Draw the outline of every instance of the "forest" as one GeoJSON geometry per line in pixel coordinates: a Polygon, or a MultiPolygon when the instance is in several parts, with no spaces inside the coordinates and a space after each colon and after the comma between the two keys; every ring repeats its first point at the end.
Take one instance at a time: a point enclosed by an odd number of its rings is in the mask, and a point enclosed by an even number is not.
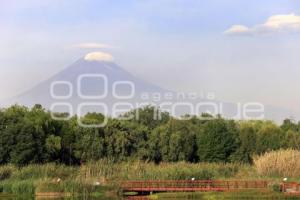
{"type": "MultiPolygon", "coordinates": [[[[258,120],[238,121],[223,118],[219,116],[212,116],[204,113],[205,119],[195,116],[185,116],[181,119],[170,116],[167,112],[161,112],[161,120],[152,120],[157,108],[149,106],[130,111],[123,116],[139,111],[139,119],[124,120],[120,118],[109,118],[106,126],[99,128],[85,128],[78,125],[77,120],[78,116],[72,116],[70,120],[63,121],[53,119],[50,112],[45,109],[40,105],[36,105],[31,108],[18,105],[0,110],[0,165],[9,164],[24,166],[31,164],[38,164],[53,163],[69,165],[79,165],[91,161],[109,158],[115,162],[130,161],[139,161],[158,163],[183,161],[193,163],[203,162],[238,163],[252,163],[253,155],[260,155],[271,150],[286,149],[300,149],[300,124],[290,119],[285,120],[279,125],[271,121],[258,120]]],[[[91,124],[103,120],[105,116],[99,113],[89,113],[79,118],[86,124],[91,124]]],[[[60,116],[66,113],[55,113],[60,116]]]]}

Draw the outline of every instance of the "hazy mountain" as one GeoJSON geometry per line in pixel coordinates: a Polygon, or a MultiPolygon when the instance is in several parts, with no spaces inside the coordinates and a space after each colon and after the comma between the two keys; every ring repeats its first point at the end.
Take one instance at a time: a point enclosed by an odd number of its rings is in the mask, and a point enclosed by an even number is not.
{"type": "MultiPolygon", "coordinates": [[[[7,106],[15,103],[32,107],[35,104],[42,104],[44,107],[53,111],[67,111],[73,114],[82,114],[91,111],[103,112],[110,115],[121,114],[117,111],[115,114],[113,110],[122,109],[123,112],[130,109],[153,103],[165,109],[174,110],[176,116],[187,113],[194,114],[210,111],[214,113],[214,109],[210,104],[216,104],[218,109],[222,109],[224,117],[234,117],[240,108],[237,104],[231,103],[223,103],[218,101],[196,98],[182,95],[162,88],[153,84],[149,83],[134,76],[116,64],[111,61],[95,60],[88,60],[82,58],[65,69],[47,80],[39,84],[30,90],[16,97],[7,100],[1,103],[2,106],[7,106]],[[197,110],[196,108],[199,103],[211,102],[197,110]],[[194,113],[190,111],[189,106],[193,106],[194,113]],[[106,109],[102,106],[106,106],[106,109]]],[[[292,117],[299,119],[300,114],[291,112],[291,111],[269,106],[265,106],[265,118],[278,121],[288,117],[292,117]]]]}
{"type": "Polygon", "coordinates": [[[9,99],[1,104],[10,105],[15,103],[28,106],[32,106],[35,104],[41,104],[45,107],[50,109],[53,104],[62,103],[68,103],[72,105],[74,109],[81,103],[105,103],[109,106],[114,102],[118,101],[120,99],[114,97],[112,92],[114,86],[116,95],[122,96],[121,102],[134,102],[144,93],[163,93],[169,91],[149,83],[134,76],[116,64],[110,61],[88,61],[82,58],[65,69],[47,80],[39,84],[30,90],[16,97],[9,99]],[[107,94],[102,98],[85,97],[88,96],[101,96],[107,94]],[[131,96],[133,97],[124,99],[123,97],[128,97],[131,96]]]}

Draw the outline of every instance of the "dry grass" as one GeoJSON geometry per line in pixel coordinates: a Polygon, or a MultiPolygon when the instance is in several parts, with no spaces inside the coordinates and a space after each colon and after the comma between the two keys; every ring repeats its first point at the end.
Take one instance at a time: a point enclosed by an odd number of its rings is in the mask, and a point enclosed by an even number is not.
{"type": "Polygon", "coordinates": [[[262,156],[254,157],[254,164],[259,175],[265,176],[284,177],[291,177],[295,178],[300,176],[300,151],[296,150],[289,149],[287,150],[283,150],[273,151],[266,153],[262,156]]]}

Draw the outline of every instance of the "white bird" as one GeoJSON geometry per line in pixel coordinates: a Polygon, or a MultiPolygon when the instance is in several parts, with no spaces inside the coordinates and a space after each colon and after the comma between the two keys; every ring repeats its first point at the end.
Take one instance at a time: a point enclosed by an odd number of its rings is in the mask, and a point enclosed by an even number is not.
{"type": "Polygon", "coordinates": [[[289,179],[285,177],[284,179],[283,177],[283,181],[287,181],[289,179]]]}
{"type": "Polygon", "coordinates": [[[194,177],[190,179],[193,181],[196,179],[194,177]]]}

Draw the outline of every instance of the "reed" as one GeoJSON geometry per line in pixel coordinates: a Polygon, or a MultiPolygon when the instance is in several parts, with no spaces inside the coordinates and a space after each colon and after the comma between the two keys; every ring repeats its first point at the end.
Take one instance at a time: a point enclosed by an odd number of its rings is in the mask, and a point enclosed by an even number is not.
{"type": "Polygon", "coordinates": [[[9,180],[11,181],[1,181],[0,184],[0,191],[4,193],[8,193],[18,195],[33,195],[35,191],[35,189],[34,182],[31,180],[13,181],[9,180]]]}
{"type": "Polygon", "coordinates": [[[80,168],[80,177],[87,179],[98,178],[98,180],[117,180],[115,181],[124,180],[184,180],[193,178],[197,179],[201,179],[228,178],[235,176],[241,168],[249,167],[241,164],[234,164],[230,163],[226,164],[220,163],[198,163],[196,164],[183,162],[173,163],[162,163],[158,165],[151,163],[147,163],[139,161],[132,162],[128,162],[116,163],[104,161],[97,161],[99,162],[90,163],[80,168]]]}
{"type": "Polygon", "coordinates": [[[285,150],[271,151],[260,156],[258,156],[254,157],[254,164],[257,171],[259,175],[264,176],[285,177],[291,177],[295,178],[300,176],[300,151],[296,150],[289,149],[285,150]]]}
{"type": "Polygon", "coordinates": [[[16,168],[12,165],[3,165],[5,166],[0,166],[0,181],[3,181],[10,178],[12,175],[15,170],[16,172],[16,168]]]}
{"type": "Polygon", "coordinates": [[[50,163],[49,164],[37,165],[38,164],[30,165],[26,166],[19,169],[16,169],[13,173],[11,178],[13,179],[22,180],[33,179],[52,178],[56,178],[58,177],[62,179],[63,178],[65,179],[71,176],[76,175],[77,169],[77,167],[71,167],[63,165],[59,165],[50,163]]]}
{"type": "Polygon", "coordinates": [[[0,191],[2,192],[18,194],[23,193],[49,193],[54,192],[58,193],[79,194],[83,194],[102,193],[113,188],[118,189],[118,185],[120,181],[133,180],[188,180],[193,178],[198,179],[223,179],[234,178],[240,172],[246,170],[250,166],[231,163],[188,163],[184,162],[155,164],[139,161],[130,161],[117,163],[109,159],[102,160],[89,162],[81,166],[68,166],[52,164],[34,165],[29,165],[23,168],[19,168],[12,166],[4,166],[0,167],[0,172],[2,179],[0,182],[0,191]]]}

